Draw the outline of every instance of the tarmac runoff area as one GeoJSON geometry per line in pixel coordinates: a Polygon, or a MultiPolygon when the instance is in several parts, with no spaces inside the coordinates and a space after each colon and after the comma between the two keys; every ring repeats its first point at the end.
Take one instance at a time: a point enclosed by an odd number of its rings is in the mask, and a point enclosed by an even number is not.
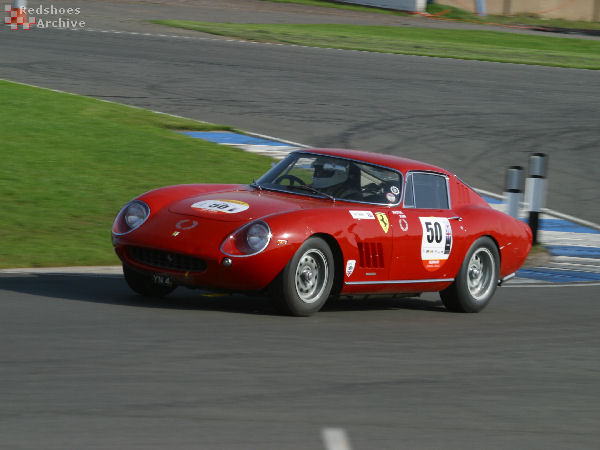
{"type": "MultiPolygon", "coordinates": [[[[546,210],[540,214],[538,240],[549,252],[527,262],[524,267],[517,272],[517,276],[503,286],[529,286],[600,285],[600,226],[552,211],[546,210]]],[[[267,136],[249,133],[181,131],[181,133],[191,137],[238,148],[248,152],[255,153],[282,160],[289,152],[309,146],[267,136]]],[[[84,267],[50,268],[25,268],[0,270],[0,274],[46,274],[122,276],[122,266],[88,266],[84,267]]],[[[504,211],[506,206],[502,201],[502,197],[489,192],[479,191],[493,208],[504,211]]],[[[526,221],[528,212],[522,208],[520,212],[520,219],[526,221]]]]}

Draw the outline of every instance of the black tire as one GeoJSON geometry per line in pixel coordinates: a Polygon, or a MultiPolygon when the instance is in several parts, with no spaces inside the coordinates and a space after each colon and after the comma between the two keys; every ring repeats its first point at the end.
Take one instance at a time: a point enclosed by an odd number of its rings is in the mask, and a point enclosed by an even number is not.
{"type": "Polygon", "coordinates": [[[480,312],[489,302],[493,296],[498,283],[500,261],[498,248],[493,240],[488,237],[481,237],[474,242],[467,253],[455,280],[448,288],[440,292],[440,296],[445,307],[450,311],[468,313],[480,312]]]}
{"type": "Polygon", "coordinates": [[[154,283],[152,277],[136,271],[125,265],[123,265],[123,271],[126,282],[132,290],[139,294],[147,297],[160,298],[165,296],[172,292],[176,288],[175,284],[168,286],[161,285],[154,283]]]}
{"type": "Polygon", "coordinates": [[[328,299],[333,285],[335,271],[333,254],[329,246],[322,238],[313,237],[306,240],[297,251],[281,273],[274,282],[271,291],[271,295],[276,305],[281,312],[296,316],[309,316],[319,311],[328,299]]]}

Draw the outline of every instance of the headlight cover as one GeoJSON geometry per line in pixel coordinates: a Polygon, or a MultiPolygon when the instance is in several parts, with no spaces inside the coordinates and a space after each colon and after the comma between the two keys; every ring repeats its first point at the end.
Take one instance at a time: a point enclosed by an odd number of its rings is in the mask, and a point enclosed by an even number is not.
{"type": "Polygon", "coordinates": [[[262,221],[254,221],[240,228],[227,237],[221,246],[221,250],[226,256],[241,257],[251,256],[261,252],[267,247],[271,239],[272,234],[268,224],[262,221]]]}
{"type": "Polygon", "coordinates": [[[126,234],[134,230],[140,226],[146,221],[150,214],[150,207],[145,203],[138,200],[134,200],[125,205],[118,214],[113,225],[113,234],[118,235],[126,234]]]}

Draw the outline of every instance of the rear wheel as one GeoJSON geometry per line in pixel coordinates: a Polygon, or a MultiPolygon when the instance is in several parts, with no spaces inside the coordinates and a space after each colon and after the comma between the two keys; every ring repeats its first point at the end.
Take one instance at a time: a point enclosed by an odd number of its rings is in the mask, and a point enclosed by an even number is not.
{"type": "Polygon", "coordinates": [[[167,295],[173,291],[176,287],[174,283],[168,284],[160,284],[156,283],[151,275],[147,275],[136,271],[125,265],[123,265],[123,271],[126,282],[133,291],[144,296],[159,298],[167,295]]]}
{"type": "Polygon", "coordinates": [[[440,296],[445,307],[450,311],[471,313],[481,311],[492,298],[498,283],[499,271],[499,253],[495,243],[490,237],[481,237],[473,243],[466,256],[454,282],[446,289],[440,292],[440,296]]]}
{"type": "Polygon", "coordinates": [[[308,316],[319,311],[325,303],[330,294],[334,279],[334,259],[331,249],[325,241],[316,237],[308,239],[296,252],[279,277],[275,280],[271,295],[282,312],[297,316],[308,316]]]}

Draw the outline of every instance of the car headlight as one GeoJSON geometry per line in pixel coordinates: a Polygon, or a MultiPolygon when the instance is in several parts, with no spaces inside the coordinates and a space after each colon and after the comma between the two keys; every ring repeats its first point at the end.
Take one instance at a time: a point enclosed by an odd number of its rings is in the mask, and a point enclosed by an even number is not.
{"type": "Polygon", "coordinates": [[[113,233],[116,235],[120,235],[128,233],[134,230],[143,224],[150,214],[150,207],[145,203],[138,200],[134,200],[123,207],[115,219],[113,226],[113,233]]]}
{"type": "Polygon", "coordinates": [[[246,235],[246,240],[248,245],[254,252],[258,252],[265,248],[268,243],[270,239],[270,233],[269,229],[267,225],[261,222],[256,222],[249,226],[246,235]]]}
{"type": "Polygon", "coordinates": [[[227,237],[221,246],[221,251],[228,256],[250,256],[262,252],[268,245],[272,236],[269,226],[264,221],[255,221],[240,228],[227,237]]]}

